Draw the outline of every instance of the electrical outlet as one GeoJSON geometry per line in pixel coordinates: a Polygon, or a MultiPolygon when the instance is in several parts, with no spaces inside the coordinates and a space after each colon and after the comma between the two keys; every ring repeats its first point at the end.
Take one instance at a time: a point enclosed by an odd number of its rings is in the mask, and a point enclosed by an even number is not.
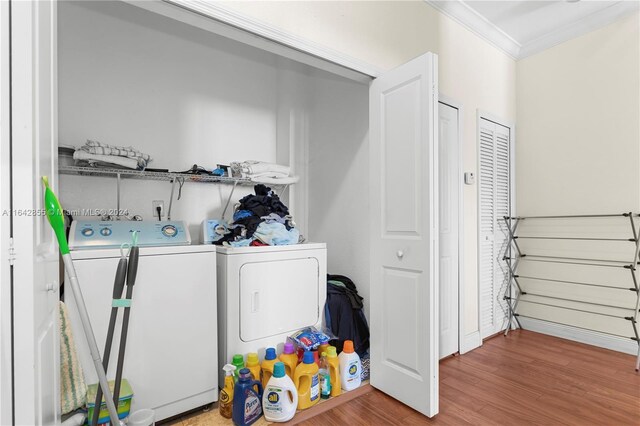
{"type": "Polygon", "coordinates": [[[153,200],[152,203],[153,217],[154,219],[158,218],[157,206],[158,207],[160,207],[160,218],[164,217],[165,213],[164,206],[164,201],[160,200],[153,200]]]}

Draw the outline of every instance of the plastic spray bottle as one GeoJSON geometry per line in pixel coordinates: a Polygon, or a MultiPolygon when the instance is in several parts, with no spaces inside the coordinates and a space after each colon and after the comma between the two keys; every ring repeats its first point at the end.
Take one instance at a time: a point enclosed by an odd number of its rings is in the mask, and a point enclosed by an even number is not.
{"type": "Polygon", "coordinates": [[[234,393],[234,386],[235,382],[234,377],[235,366],[230,364],[226,364],[223,368],[225,372],[225,380],[224,387],[220,393],[219,404],[220,415],[225,418],[232,418],[232,412],[234,393]]]}

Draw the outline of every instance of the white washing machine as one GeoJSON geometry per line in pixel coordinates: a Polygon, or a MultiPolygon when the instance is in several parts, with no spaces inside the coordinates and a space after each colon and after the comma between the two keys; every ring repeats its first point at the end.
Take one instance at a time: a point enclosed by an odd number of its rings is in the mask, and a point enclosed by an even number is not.
{"type": "Polygon", "coordinates": [[[230,362],[234,354],[257,352],[262,360],[266,347],[276,347],[280,354],[287,336],[304,327],[315,326],[321,329],[326,298],[326,243],[308,243],[287,246],[242,247],[238,248],[218,246],[217,250],[219,362],[219,379],[222,384],[222,366],[230,362]]]}
{"type": "MultiPolygon", "coordinates": [[[[130,383],[133,389],[132,412],[142,408],[155,409],[156,420],[161,420],[216,401],[218,397],[216,258],[215,247],[200,245],[141,247],[136,282],[134,288],[123,375],[130,383]]],[[[110,313],[114,278],[120,255],[120,249],[78,249],[71,252],[95,336],[102,354],[104,347],[110,313]]],[[[76,343],[87,383],[98,383],[72,292],[68,289],[65,295],[76,343]]],[[[108,379],[114,379],[122,319],[120,311],[116,328],[108,372],[108,379]]]]}

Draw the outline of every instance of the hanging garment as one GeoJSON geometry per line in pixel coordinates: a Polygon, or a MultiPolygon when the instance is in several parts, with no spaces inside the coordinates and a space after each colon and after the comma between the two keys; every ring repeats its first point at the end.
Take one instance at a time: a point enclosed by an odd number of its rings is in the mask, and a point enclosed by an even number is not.
{"type": "Polygon", "coordinates": [[[369,329],[367,321],[363,311],[363,298],[358,295],[356,287],[352,280],[347,277],[339,275],[327,275],[327,298],[325,308],[325,322],[330,331],[338,338],[332,340],[331,344],[341,351],[345,340],[353,340],[355,350],[361,357],[366,354],[369,348],[369,329]]]}

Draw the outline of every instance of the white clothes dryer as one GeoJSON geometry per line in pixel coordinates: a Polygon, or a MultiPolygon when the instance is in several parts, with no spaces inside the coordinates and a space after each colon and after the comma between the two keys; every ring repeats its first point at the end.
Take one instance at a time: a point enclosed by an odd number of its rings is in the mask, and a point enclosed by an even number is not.
{"type": "Polygon", "coordinates": [[[242,247],[237,248],[218,246],[217,253],[219,364],[219,381],[223,383],[222,365],[230,363],[234,354],[241,354],[246,358],[247,353],[256,352],[262,360],[267,347],[275,347],[280,354],[287,337],[302,328],[310,326],[322,328],[324,307],[326,299],[326,243],[306,243],[284,246],[242,247]]]}

